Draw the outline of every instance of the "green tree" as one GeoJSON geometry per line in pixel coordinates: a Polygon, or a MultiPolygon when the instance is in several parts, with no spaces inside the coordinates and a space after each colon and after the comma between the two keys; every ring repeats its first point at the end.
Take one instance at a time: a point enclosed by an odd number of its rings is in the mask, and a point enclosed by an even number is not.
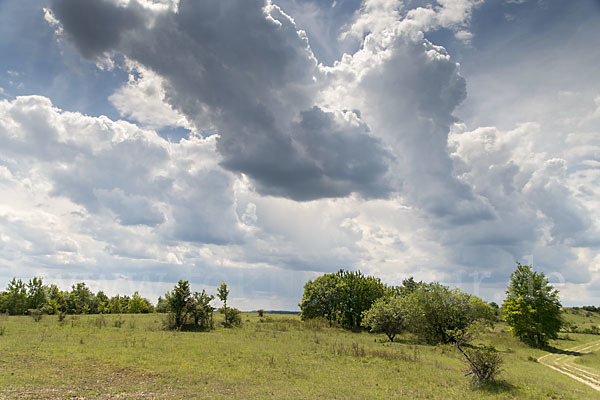
{"type": "Polygon", "coordinates": [[[188,305],[190,314],[194,320],[194,325],[205,330],[213,328],[213,314],[214,308],[209,304],[215,297],[207,294],[203,289],[201,293],[195,291],[188,305]]]}
{"type": "Polygon", "coordinates": [[[29,281],[27,285],[27,305],[28,309],[41,309],[45,305],[46,301],[46,296],[45,287],[41,278],[35,277],[29,281]]]}
{"type": "Polygon", "coordinates": [[[458,289],[451,289],[438,283],[422,284],[405,298],[407,320],[409,328],[429,344],[448,343],[456,341],[456,334],[466,331],[475,321],[493,321],[493,311],[490,306],[483,302],[480,298],[464,293],[458,289]]]}
{"type": "Polygon", "coordinates": [[[105,314],[110,312],[109,309],[109,299],[103,291],[98,291],[95,296],[95,303],[94,307],[97,313],[101,314],[105,314]]]}
{"type": "Polygon", "coordinates": [[[341,279],[341,322],[346,328],[355,329],[361,326],[363,312],[368,310],[376,300],[388,294],[388,290],[384,284],[379,279],[372,276],[366,276],[359,271],[346,271],[340,270],[338,273],[341,279]]]}
{"type": "Polygon", "coordinates": [[[52,285],[46,287],[46,291],[47,305],[46,312],[49,314],[56,314],[63,313],[67,311],[67,302],[65,297],[65,293],[60,290],[55,284],[50,284],[52,285]]]}
{"type": "Polygon", "coordinates": [[[149,313],[151,305],[147,299],[141,297],[136,290],[129,300],[127,308],[127,313],[149,313]]]}
{"type": "Polygon", "coordinates": [[[503,305],[503,319],[508,323],[513,334],[530,345],[539,346],[547,345],[549,340],[557,338],[558,333],[563,324],[561,312],[561,304],[558,296],[559,292],[550,285],[544,274],[533,271],[532,266],[522,265],[517,261],[517,267],[511,275],[510,282],[506,291],[506,298],[503,305]]]}
{"type": "Polygon", "coordinates": [[[363,312],[368,310],[375,300],[392,292],[379,279],[371,276],[366,276],[359,271],[350,271],[340,270],[336,273],[323,275],[312,281],[307,282],[304,287],[303,299],[299,304],[301,311],[301,316],[303,320],[315,318],[326,318],[332,326],[333,321],[341,323],[344,327],[352,329],[359,328],[361,324],[363,312]]]}
{"type": "Polygon", "coordinates": [[[377,299],[369,309],[363,313],[362,326],[369,328],[372,333],[385,333],[392,343],[395,337],[404,330],[406,321],[405,314],[405,298],[400,296],[388,296],[377,299]]]}
{"type": "Polygon", "coordinates": [[[68,295],[67,302],[68,312],[75,314],[88,314],[91,312],[94,295],[92,291],[88,288],[84,282],[80,282],[72,286],[72,291],[68,295]]]}
{"type": "Polygon", "coordinates": [[[158,313],[167,313],[168,311],[168,304],[166,300],[166,299],[161,296],[159,296],[157,302],[157,306],[156,304],[155,311],[158,313]]]}
{"type": "Polygon", "coordinates": [[[124,298],[117,294],[117,295],[111,297],[108,303],[108,312],[111,314],[117,314],[126,313],[127,311],[128,301],[129,300],[124,298]]]}
{"type": "Polygon", "coordinates": [[[223,325],[227,327],[231,325],[229,319],[229,315],[227,311],[227,299],[230,292],[227,287],[226,283],[224,282],[223,281],[217,290],[217,296],[223,303],[223,305],[220,311],[224,316],[224,321],[223,325]]]}
{"type": "Polygon", "coordinates": [[[186,322],[189,308],[189,304],[191,295],[189,281],[181,279],[171,292],[167,292],[165,296],[168,306],[170,322],[168,324],[171,329],[177,329],[181,330],[186,322]]]}
{"type": "Polygon", "coordinates": [[[229,291],[226,284],[223,281],[220,286],[217,290],[217,297],[224,303],[220,311],[224,316],[224,320],[223,324],[225,327],[240,326],[242,321],[241,318],[241,311],[235,308],[231,307],[227,307],[227,299],[230,292],[229,291]]]}
{"type": "Polygon", "coordinates": [[[304,286],[304,291],[302,300],[299,304],[301,311],[300,315],[303,320],[318,318],[326,318],[331,327],[334,321],[338,321],[341,313],[341,301],[340,288],[341,278],[338,274],[332,273],[320,276],[313,281],[308,281],[304,286]]]}
{"type": "Polygon", "coordinates": [[[24,315],[27,309],[27,299],[28,301],[26,285],[19,279],[13,278],[9,283],[3,297],[5,297],[3,301],[5,310],[7,312],[11,315],[24,315]]]}

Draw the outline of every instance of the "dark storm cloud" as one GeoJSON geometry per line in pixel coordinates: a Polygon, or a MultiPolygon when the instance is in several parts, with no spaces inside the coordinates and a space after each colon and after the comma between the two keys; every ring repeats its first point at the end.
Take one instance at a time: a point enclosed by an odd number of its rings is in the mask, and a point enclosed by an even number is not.
{"type": "Polygon", "coordinates": [[[113,49],[118,45],[124,32],[137,29],[143,27],[144,21],[143,8],[133,1],[128,7],[119,7],[109,0],[85,1],[73,0],[52,1],[52,10],[56,18],[60,20],[68,37],[85,58],[93,58],[113,49]]]}
{"type": "Polygon", "coordinates": [[[180,1],[177,13],[145,11],[135,0],[124,6],[118,6],[108,1],[81,2],[65,0],[54,0],[51,7],[66,35],[86,58],[102,57],[105,52],[121,53],[155,71],[164,78],[167,100],[177,110],[181,112],[200,129],[215,127],[219,134],[218,149],[223,158],[222,165],[227,169],[245,174],[251,178],[260,192],[301,200],[309,200],[324,197],[341,197],[357,191],[366,197],[382,196],[388,192],[383,177],[387,170],[385,153],[379,143],[363,129],[357,129],[328,116],[309,133],[303,120],[314,113],[320,72],[307,40],[291,19],[277,7],[261,0],[235,1],[180,1]],[[93,18],[87,8],[91,3],[97,12],[93,18]]]}

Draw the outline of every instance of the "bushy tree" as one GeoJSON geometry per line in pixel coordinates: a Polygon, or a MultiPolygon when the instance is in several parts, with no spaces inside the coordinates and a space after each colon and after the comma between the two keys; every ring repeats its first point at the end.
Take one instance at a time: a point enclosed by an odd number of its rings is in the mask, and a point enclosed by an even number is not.
{"type": "Polygon", "coordinates": [[[241,311],[235,308],[227,307],[227,299],[230,292],[227,287],[226,283],[222,282],[220,286],[217,291],[217,297],[223,302],[223,306],[221,307],[220,312],[224,315],[224,319],[223,326],[228,327],[237,326],[241,325],[241,311]]]}
{"type": "Polygon", "coordinates": [[[3,297],[3,306],[5,311],[11,315],[23,315],[27,310],[27,304],[28,302],[26,285],[19,279],[13,278],[9,283],[3,297]]]}
{"type": "Polygon", "coordinates": [[[370,276],[366,276],[359,271],[350,271],[340,270],[334,274],[325,274],[312,281],[307,282],[304,287],[304,292],[302,300],[299,304],[301,311],[301,316],[303,320],[315,318],[324,318],[328,320],[331,326],[333,322],[338,322],[347,328],[353,329],[361,326],[363,312],[369,309],[375,300],[389,293],[389,289],[377,278],[370,276]]]}
{"type": "Polygon", "coordinates": [[[303,320],[318,318],[324,318],[328,321],[330,326],[340,318],[342,306],[340,289],[341,277],[339,274],[332,273],[320,276],[313,281],[308,281],[304,286],[304,291],[301,303],[299,305],[301,311],[300,315],[303,320]]]}
{"type": "Polygon", "coordinates": [[[528,265],[522,265],[517,262],[517,267],[511,275],[510,282],[506,292],[506,298],[503,305],[503,319],[508,323],[513,334],[530,345],[542,346],[547,345],[549,340],[557,338],[558,333],[562,327],[563,321],[561,314],[561,305],[558,294],[559,292],[551,286],[543,273],[537,273],[528,265]]]}
{"type": "Polygon", "coordinates": [[[45,288],[42,279],[37,277],[35,277],[28,281],[27,288],[27,305],[28,309],[36,309],[40,310],[44,306],[46,302],[46,297],[45,288]]]}
{"type": "Polygon", "coordinates": [[[370,309],[364,312],[362,322],[363,326],[368,327],[372,333],[385,333],[392,343],[395,337],[404,330],[406,321],[406,315],[405,298],[401,296],[390,296],[388,297],[381,297],[374,302],[370,309]]]}
{"type": "Polygon", "coordinates": [[[455,332],[465,332],[471,324],[477,321],[493,321],[493,311],[490,306],[483,302],[480,298],[464,293],[458,289],[453,290],[438,283],[421,284],[421,285],[405,298],[406,315],[409,328],[429,344],[447,343],[455,342],[455,332]]]}
{"type": "Polygon", "coordinates": [[[166,300],[166,299],[161,296],[159,296],[157,302],[157,306],[156,304],[155,311],[158,313],[167,313],[168,311],[168,304],[166,300]]]}
{"type": "Polygon", "coordinates": [[[152,306],[148,300],[140,296],[138,291],[135,291],[129,300],[127,307],[127,313],[148,313],[152,311],[152,306]]]}
{"type": "Polygon", "coordinates": [[[93,292],[88,288],[84,282],[80,282],[72,286],[72,291],[68,294],[67,301],[67,309],[68,313],[75,314],[89,314],[92,310],[92,304],[94,296],[93,292]]]}
{"type": "Polygon", "coordinates": [[[169,316],[173,323],[169,323],[171,329],[181,329],[186,321],[189,308],[189,303],[191,295],[189,281],[185,280],[180,280],[173,290],[165,295],[169,311],[169,316]]]}
{"type": "Polygon", "coordinates": [[[46,310],[46,314],[56,314],[63,313],[67,311],[67,302],[65,297],[65,293],[59,289],[56,285],[52,284],[46,288],[47,305],[46,310]]]}
{"type": "Polygon", "coordinates": [[[191,298],[188,306],[190,314],[194,321],[195,326],[201,329],[209,329],[213,328],[213,316],[214,308],[209,303],[215,298],[207,294],[203,289],[201,293],[195,291],[191,298]]]}

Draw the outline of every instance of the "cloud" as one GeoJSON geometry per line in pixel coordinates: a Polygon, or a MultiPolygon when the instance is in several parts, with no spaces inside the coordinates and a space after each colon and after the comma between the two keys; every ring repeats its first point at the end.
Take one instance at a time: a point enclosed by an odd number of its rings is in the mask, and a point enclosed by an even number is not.
{"type": "Polygon", "coordinates": [[[243,2],[223,1],[216,3],[179,1],[178,12],[154,12],[144,8],[135,0],[121,6],[108,1],[94,1],[94,28],[84,22],[90,12],[86,6],[77,2],[56,0],[51,3],[54,17],[60,22],[64,37],[75,45],[84,57],[94,60],[104,57],[109,53],[120,53],[162,76],[167,102],[194,124],[198,130],[215,128],[219,135],[218,149],[223,158],[222,165],[234,172],[244,173],[256,182],[257,189],[266,194],[275,194],[299,200],[345,196],[355,191],[367,197],[383,195],[390,190],[383,190],[383,176],[386,171],[385,153],[376,139],[335,119],[329,125],[327,130],[320,129],[318,140],[344,142],[339,148],[330,148],[325,152],[315,153],[293,134],[298,120],[318,106],[319,81],[321,73],[303,32],[298,30],[293,20],[274,4],[257,0],[243,2]],[[348,164],[359,164],[370,169],[355,178],[345,170],[348,164]],[[366,144],[361,150],[346,151],[351,145],[366,144]],[[365,185],[365,174],[377,183],[365,185]],[[346,166],[334,161],[347,157],[346,166]]]}
{"type": "Polygon", "coordinates": [[[163,82],[162,78],[151,70],[131,61],[127,60],[126,67],[129,71],[129,75],[128,82],[122,86],[109,97],[110,102],[116,107],[122,117],[126,117],[138,122],[143,126],[152,129],[159,129],[165,127],[184,127],[192,130],[192,126],[183,115],[174,110],[165,100],[166,94],[163,86],[163,82]]]}

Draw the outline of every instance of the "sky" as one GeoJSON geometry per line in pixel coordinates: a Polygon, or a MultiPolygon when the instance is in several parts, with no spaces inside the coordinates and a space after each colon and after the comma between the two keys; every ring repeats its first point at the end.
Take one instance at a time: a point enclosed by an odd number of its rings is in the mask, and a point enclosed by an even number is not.
{"type": "Polygon", "coordinates": [[[394,286],[411,276],[418,280],[439,282],[500,303],[516,262],[531,264],[558,288],[564,305],[600,304],[600,23],[600,0],[519,0],[237,0],[0,0],[0,288],[14,277],[26,280],[36,275],[65,289],[81,281],[110,295],[138,292],[154,301],[181,279],[189,280],[193,290],[214,293],[223,280],[230,287],[230,305],[243,309],[297,310],[305,281],[341,268],[358,269],[394,286]]]}

